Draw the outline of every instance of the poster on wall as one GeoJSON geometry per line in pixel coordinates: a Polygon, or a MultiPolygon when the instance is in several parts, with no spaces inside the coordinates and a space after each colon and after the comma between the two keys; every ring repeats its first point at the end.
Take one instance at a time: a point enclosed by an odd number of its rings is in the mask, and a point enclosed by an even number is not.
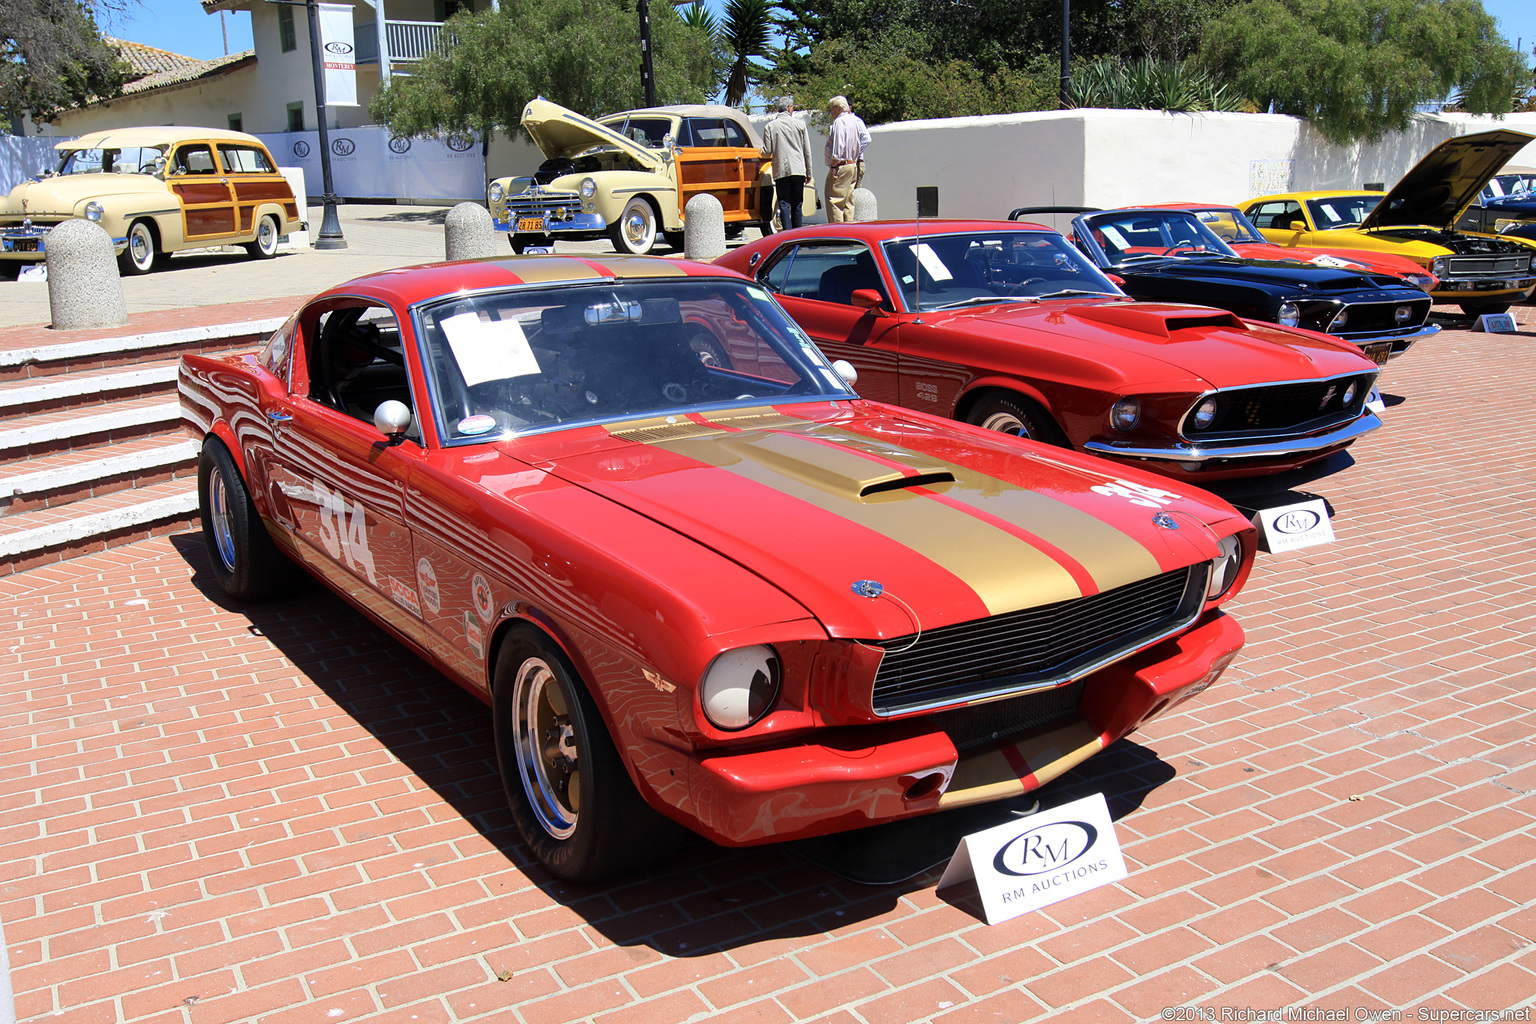
{"type": "MultiPolygon", "coordinates": [[[[329,130],[333,184],[337,195],[357,199],[475,200],[484,198],[485,170],[480,137],[471,133],[450,135],[444,139],[394,137],[381,125],[329,130]]],[[[323,194],[318,131],[259,135],[281,166],[302,167],[311,201],[318,201],[323,194]]]]}
{"type": "Polygon", "coordinates": [[[318,12],[324,79],[325,100],[328,106],[358,106],[356,80],[356,55],[354,42],[352,4],[319,3],[318,12]]]}
{"type": "Polygon", "coordinates": [[[1249,178],[1249,197],[1253,198],[1290,192],[1292,188],[1294,161],[1289,159],[1250,159],[1249,178]]]}

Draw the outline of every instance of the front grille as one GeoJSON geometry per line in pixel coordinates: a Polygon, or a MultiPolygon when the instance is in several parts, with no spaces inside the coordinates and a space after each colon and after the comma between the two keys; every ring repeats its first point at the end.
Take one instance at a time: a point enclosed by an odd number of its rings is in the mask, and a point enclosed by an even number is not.
{"type": "Polygon", "coordinates": [[[565,220],[580,212],[580,197],[573,193],[553,192],[546,191],[534,192],[529,191],[505,197],[509,217],[544,217],[551,220],[565,220]]]}
{"type": "Polygon", "coordinates": [[[1285,432],[1311,432],[1351,422],[1359,416],[1370,390],[1375,374],[1362,374],[1343,378],[1240,389],[1217,393],[1218,409],[1212,424],[1200,431],[1186,421],[1186,437],[1203,442],[1285,432]],[[1354,394],[1346,405],[1344,397],[1351,384],[1355,385],[1354,394]]]}
{"type": "Polygon", "coordinates": [[[1128,584],[1103,593],[922,632],[914,645],[910,636],[871,644],[886,649],[875,678],[872,701],[876,714],[888,715],[963,701],[990,699],[1075,678],[1161,638],[1193,620],[1203,605],[1206,572],[1203,563],[1128,584]]]}
{"type": "Polygon", "coordinates": [[[1421,326],[1427,318],[1431,303],[1427,296],[1421,300],[1398,302],[1349,303],[1343,308],[1346,318],[1344,326],[1329,325],[1329,333],[1345,336],[1400,330],[1409,331],[1421,326]],[[1409,320],[1400,322],[1395,318],[1396,310],[1405,305],[1417,307],[1409,320]]]}
{"type": "Polygon", "coordinates": [[[946,733],[961,755],[1000,739],[1076,717],[1087,680],[1080,679],[1073,683],[1038,692],[938,713],[925,720],[946,733]]]}
{"type": "Polygon", "coordinates": [[[1448,258],[1448,269],[1450,277],[1457,278],[1523,275],[1529,271],[1531,256],[1523,254],[1500,256],[1453,256],[1448,258]]]}

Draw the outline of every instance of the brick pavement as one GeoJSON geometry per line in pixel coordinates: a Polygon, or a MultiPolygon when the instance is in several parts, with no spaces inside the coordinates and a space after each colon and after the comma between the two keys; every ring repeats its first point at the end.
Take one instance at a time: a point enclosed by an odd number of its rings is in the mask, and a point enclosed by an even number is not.
{"type": "Polygon", "coordinates": [[[732,852],[694,843],[663,870],[606,888],[557,884],[532,867],[502,804],[485,709],[321,590],[264,607],[231,607],[216,590],[195,533],[165,537],[0,579],[0,906],[20,1020],[81,1022],[520,1021],[890,1024],[1159,1019],[1164,1006],[1269,1010],[1296,1005],[1373,1011],[1529,1007],[1536,996],[1536,685],[1533,595],[1536,463],[1529,449],[1536,338],[1450,331],[1388,368],[1388,426],[1356,445],[1357,464],[1310,487],[1335,505],[1337,544],[1262,559],[1234,608],[1251,643],[1219,685],[1044,791],[1052,803],[1094,790],[1108,793],[1132,874],[1125,881],[992,928],[963,890],[934,893],[936,871],[888,888],[848,884],[782,847],[732,852]]]}

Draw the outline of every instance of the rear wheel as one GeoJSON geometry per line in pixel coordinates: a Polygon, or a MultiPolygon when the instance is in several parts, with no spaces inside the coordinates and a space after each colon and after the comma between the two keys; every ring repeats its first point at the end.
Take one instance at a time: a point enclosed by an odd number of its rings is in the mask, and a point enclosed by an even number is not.
{"type": "Polygon", "coordinates": [[[228,595],[242,601],[257,601],[279,596],[293,589],[299,580],[298,569],[273,543],[253,504],[233,458],[223,443],[214,436],[205,440],[199,459],[198,482],[202,528],[206,547],[216,580],[228,595]]]}
{"type": "Polygon", "coordinates": [[[1036,403],[1020,395],[1009,393],[1000,393],[981,399],[966,417],[967,422],[993,431],[1066,447],[1065,437],[1048,414],[1036,403]]]}
{"type": "Polygon", "coordinates": [[[151,222],[144,220],[137,220],[131,225],[128,231],[126,248],[118,257],[120,269],[124,277],[145,274],[154,269],[159,255],[157,234],[151,222]]]}
{"type": "Polygon", "coordinates": [[[274,257],[277,249],[279,232],[276,218],[271,215],[265,215],[257,225],[255,239],[244,246],[249,255],[256,259],[266,259],[274,257]]]}
{"type": "Polygon", "coordinates": [[[657,214],[649,200],[641,196],[634,196],[627,202],[619,218],[610,228],[610,235],[617,252],[640,255],[648,254],[654,246],[659,231],[657,214]]]}
{"type": "Polygon", "coordinates": [[[1474,317],[1487,314],[1498,314],[1507,312],[1511,307],[1511,303],[1495,303],[1461,303],[1460,307],[1465,314],[1474,317]]]}
{"type": "Polygon", "coordinates": [[[631,782],[599,714],[570,663],[556,644],[533,630],[521,628],[507,636],[496,662],[494,684],[494,735],[502,781],[515,822],[534,855],[552,874],[570,881],[587,881],[643,867],[670,846],[680,830],[645,804],[631,782]]]}

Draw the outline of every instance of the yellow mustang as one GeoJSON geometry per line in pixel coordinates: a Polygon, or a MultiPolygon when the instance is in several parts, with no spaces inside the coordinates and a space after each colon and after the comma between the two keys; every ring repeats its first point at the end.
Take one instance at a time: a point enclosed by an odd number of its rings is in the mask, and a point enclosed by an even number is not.
{"type": "Polygon", "coordinates": [[[1400,254],[1431,271],[1440,281],[1431,294],[1437,302],[1459,304],[1468,315],[1499,312],[1531,296],[1536,280],[1531,264],[1536,241],[1456,231],[1454,225],[1489,180],[1520,150],[1536,137],[1516,131],[1498,130],[1453,138],[1440,145],[1414,167],[1388,192],[1340,190],[1297,192],[1262,197],[1249,201],[1242,210],[1268,241],[1282,246],[1353,248],[1400,254]]]}

